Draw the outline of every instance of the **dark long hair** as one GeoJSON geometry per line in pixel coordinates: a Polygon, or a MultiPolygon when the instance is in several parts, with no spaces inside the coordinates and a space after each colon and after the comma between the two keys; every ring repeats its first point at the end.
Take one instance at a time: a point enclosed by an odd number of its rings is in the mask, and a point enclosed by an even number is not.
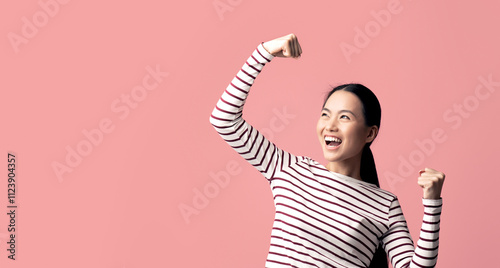
{"type": "MultiPolygon", "coordinates": [[[[350,92],[356,95],[362,104],[362,110],[364,117],[366,126],[376,126],[380,129],[381,115],[381,106],[375,94],[369,89],[363,85],[355,83],[351,83],[349,84],[343,84],[333,88],[328,94],[323,105],[324,106],[331,95],[335,92],[341,90],[350,92]]],[[[374,184],[379,187],[380,187],[374,158],[370,147],[373,141],[366,144],[363,149],[361,158],[360,173],[361,179],[366,182],[374,184]]],[[[387,256],[385,251],[379,243],[379,245],[369,267],[372,268],[384,268],[388,267],[387,256]]]]}

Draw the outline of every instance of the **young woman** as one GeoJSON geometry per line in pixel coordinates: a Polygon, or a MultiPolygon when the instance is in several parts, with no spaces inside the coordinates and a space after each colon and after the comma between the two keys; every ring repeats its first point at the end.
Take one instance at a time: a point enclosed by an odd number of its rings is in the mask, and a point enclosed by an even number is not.
{"type": "Polygon", "coordinates": [[[242,109],[252,84],[265,65],[275,57],[300,57],[302,50],[295,35],[291,34],[258,45],[222,95],[211,115],[210,121],[222,138],[261,173],[268,181],[272,190],[276,210],[266,267],[388,267],[387,255],[394,268],[407,267],[434,267],[437,260],[440,216],[442,204],[441,191],[445,175],[429,167],[419,172],[418,183],[423,190],[424,215],[419,239],[415,248],[409,232],[397,196],[380,188],[370,145],[377,136],[380,125],[381,109],[376,96],[367,88],[359,84],[347,84],[336,87],[329,93],[321,110],[317,126],[317,134],[327,163],[326,167],[306,156],[296,156],[277,147],[242,118],[242,109]]]}

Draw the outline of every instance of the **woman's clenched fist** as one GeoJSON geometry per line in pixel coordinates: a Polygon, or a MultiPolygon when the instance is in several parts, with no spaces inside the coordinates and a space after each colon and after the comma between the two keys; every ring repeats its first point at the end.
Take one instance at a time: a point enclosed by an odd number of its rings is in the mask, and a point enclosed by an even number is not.
{"type": "Polygon", "coordinates": [[[298,41],[297,37],[293,34],[289,34],[270,41],[264,42],[263,46],[268,52],[274,56],[281,57],[287,57],[298,58],[302,54],[302,50],[298,41]]]}
{"type": "Polygon", "coordinates": [[[441,199],[441,194],[442,188],[445,178],[445,174],[436,170],[430,168],[426,168],[418,173],[421,175],[418,178],[418,183],[423,189],[423,199],[441,199]]]}

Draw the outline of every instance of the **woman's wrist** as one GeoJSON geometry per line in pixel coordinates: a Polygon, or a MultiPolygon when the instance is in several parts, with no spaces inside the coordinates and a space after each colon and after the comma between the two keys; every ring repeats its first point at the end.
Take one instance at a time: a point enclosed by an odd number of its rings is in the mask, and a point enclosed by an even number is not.
{"type": "Polygon", "coordinates": [[[266,48],[266,43],[269,43],[267,42],[262,42],[262,47],[270,54],[274,56],[274,54],[270,52],[269,48],[267,46],[266,48]]]}

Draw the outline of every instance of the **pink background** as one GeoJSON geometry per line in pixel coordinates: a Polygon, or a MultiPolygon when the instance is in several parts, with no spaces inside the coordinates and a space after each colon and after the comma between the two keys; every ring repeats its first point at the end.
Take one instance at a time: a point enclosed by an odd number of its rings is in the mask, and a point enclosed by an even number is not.
{"type": "Polygon", "coordinates": [[[382,187],[398,195],[412,234],[416,242],[422,218],[421,189],[416,185],[417,170],[425,166],[442,170],[446,175],[438,267],[484,267],[497,262],[500,219],[498,215],[499,164],[498,116],[500,101],[500,86],[494,85],[491,92],[481,84],[480,77],[500,82],[498,19],[499,1],[483,1],[474,5],[466,1],[314,1],[310,2],[222,0],[186,1],[3,1],[0,5],[1,53],[0,57],[2,178],[7,178],[7,152],[15,152],[17,160],[17,261],[7,259],[7,180],[0,179],[0,267],[263,267],[266,258],[274,210],[271,192],[265,179],[222,141],[209,123],[209,116],[222,92],[258,44],[294,32],[298,37],[304,51],[301,60],[276,58],[268,64],[252,89],[244,115],[252,125],[267,132],[270,139],[283,149],[298,155],[306,155],[325,163],[314,131],[323,97],[329,86],[351,81],[363,83],[375,91],[383,107],[381,132],[373,147],[382,187]],[[101,121],[109,122],[101,139],[92,144],[82,132],[97,129],[101,121]],[[71,168],[66,159],[68,151],[78,149],[86,154],[71,168]],[[169,73],[157,81],[149,79],[147,66],[169,73]],[[120,96],[135,94],[135,109],[125,105],[120,96]],[[52,166],[56,162],[73,170],[58,176],[52,166]],[[340,47],[357,45],[357,52],[346,57],[340,47]],[[153,90],[140,91],[145,76],[149,84],[159,83],[153,90]],[[437,128],[443,136],[429,144],[437,128]],[[191,208],[192,214],[182,214],[180,208],[191,208]],[[370,35],[360,42],[360,32],[370,35]],[[285,110],[290,118],[278,117],[285,110]],[[417,146],[425,139],[427,148],[417,146]]]}

